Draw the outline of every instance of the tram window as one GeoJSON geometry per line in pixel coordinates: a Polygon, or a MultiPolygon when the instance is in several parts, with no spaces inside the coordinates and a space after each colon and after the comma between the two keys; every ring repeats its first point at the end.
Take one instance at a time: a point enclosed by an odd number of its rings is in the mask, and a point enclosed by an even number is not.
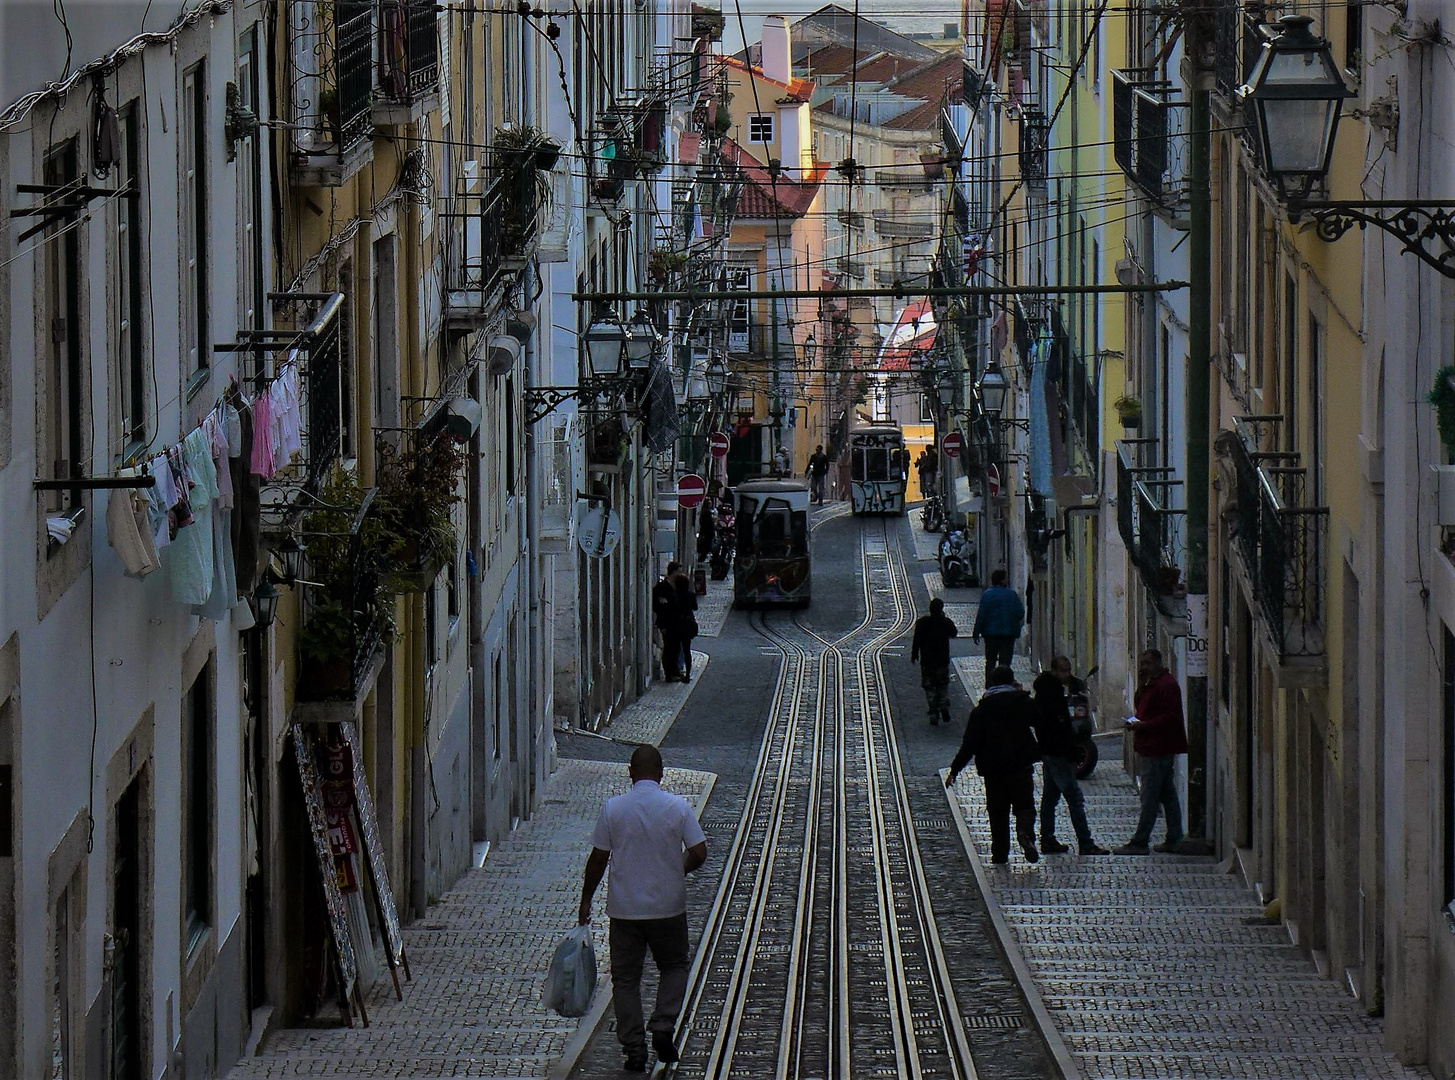
{"type": "Polygon", "coordinates": [[[889,452],[881,449],[866,451],[865,464],[866,468],[865,479],[869,481],[887,481],[890,475],[889,452]]]}
{"type": "Polygon", "coordinates": [[[787,558],[791,555],[790,516],[787,510],[776,510],[765,511],[759,520],[758,533],[758,551],[761,557],[771,559],[787,558]]]}
{"type": "Polygon", "coordinates": [[[865,473],[865,451],[861,448],[855,447],[852,451],[852,458],[851,467],[853,479],[858,480],[864,479],[865,473]]]}

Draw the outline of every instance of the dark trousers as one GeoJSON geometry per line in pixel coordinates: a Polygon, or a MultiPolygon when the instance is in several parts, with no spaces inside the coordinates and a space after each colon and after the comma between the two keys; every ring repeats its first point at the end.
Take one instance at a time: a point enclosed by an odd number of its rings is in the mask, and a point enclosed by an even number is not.
{"type": "Polygon", "coordinates": [[[637,920],[612,918],[610,922],[611,973],[618,1040],[628,1053],[645,1050],[647,1026],[654,1033],[672,1034],[685,997],[690,967],[687,917],[685,913],[670,918],[637,920]],[[656,1005],[649,1024],[644,1024],[641,985],[645,956],[649,949],[659,974],[656,1005]]]}
{"type": "Polygon", "coordinates": [[[949,667],[924,663],[921,667],[921,677],[922,687],[925,693],[928,711],[932,724],[943,720],[948,723],[950,718],[949,705],[949,667]]]}
{"type": "Polygon", "coordinates": [[[673,679],[681,676],[681,658],[684,646],[683,637],[671,629],[659,628],[662,639],[662,665],[664,679],[673,679]]]}
{"type": "Polygon", "coordinates": [[[1166,813],[1166,841],[1174,845],[1184,839],[1183,821],[1175,773],[1176,755],[1141,757],[1139,772],[1141,810],[1137,827],[1131,843],[1142,846],[1148,845],[1159,814],[1159,809],[1166,813]]]}
{"type": "Polygon", "coordinates": [[[985,679],[988,687],[991,675],[995,667],[1002,665],[1011,666],[1016,638],[1008,636],[999,636],[985,635],[985,679]]]}
{"type": "Polygon", "coordinates": [[[1094,843],[1085,810],[1084,797],[1075,775],[1075,769],[1068,758],[1048,755],[1042,760],[1042,777],[1043,785],[1040,812],[1040,827],[1042,838],[1055,840],[1057,805],[1064,796],[1072,826],[1080,847],[1085,850],[1094,843]]]}
{"type": "Polygon", "coordinates": [[[1033,767],[1029,766],[1013,773],[983,777],[991,836],[992,859],[1003,860],[1009,857],[1010,845],[1010,816],[1013,811],[1015,817],[1017,838],[1023,847],[1035,845],[1035,814],[1033,767]]]}

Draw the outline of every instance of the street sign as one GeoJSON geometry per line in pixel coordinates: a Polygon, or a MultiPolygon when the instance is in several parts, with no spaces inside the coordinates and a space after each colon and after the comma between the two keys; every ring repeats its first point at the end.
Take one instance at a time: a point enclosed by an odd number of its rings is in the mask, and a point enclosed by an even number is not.
{"type": "Polygon", "coordinates": [[[581,517],[578,528],[578,543],[584,554],[594,558],[605,558],[613,552],[619,542],[621,534],[621,522],[617,513],[602,506],[591,506],[581,517]]]}
{"type": "Polygon", "coordinates": [[[701,476],[694,474],[686,474],[679,479],[677,486],[678,505],[684,509],[693,509],[703,502],[706,491],[706,482],[701,476]]]}
{"type": "Polygon", "coordinates": [[[942,449],[945,454],[952,458],[958,457],[964,445],[963,436],[958,432],[953,431],[946,434],[942,441],[942,449]]]}
{"type": "Polygon", "coordinates": [[[730,436],[723,432],[714,432],[709,439],[711,453],[714,458],[723,458],[728,454],[730,447],[730,436]]]}
{"type": "Polygon", "coordinates": [[[987,493],[989,497],[994,498],[1000,496],[1001,484],[1001,479],[997,466],[992,463],[987,466],[986,473],[987,493]]]}

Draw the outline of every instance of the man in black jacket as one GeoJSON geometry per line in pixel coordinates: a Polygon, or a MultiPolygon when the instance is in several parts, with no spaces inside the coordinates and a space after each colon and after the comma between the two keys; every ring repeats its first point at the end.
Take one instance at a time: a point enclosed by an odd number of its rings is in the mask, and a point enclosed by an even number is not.
{"type": "Polygon", "coordinates": [[[652,589],[652,599],[654,623],[662,638],[662,652],[661,656],[664,682],[682,681],[681,663],[682,641],[679,629],[679,607],[674,579],[680,571],[680,563],[672,561],[668,564],[665,576],[652,589]]]}
{"type": "Polygon", "coordinates": [[[922,687],[925,693],[932,727],[942,721],[949,723],[948,685],[950,660],[949,641],[958,635],[957,625],[943,613],[944,602],[937,597],[930,601],[928,615],[919,618],[915,623],[911,649],[911,663],[920,663],[922,687]]]}
{"type": "Polygon", "coordinates": [[[1083,691],[1084,687],[1073,675],[1070,660],[1064,656],[1053,657],[1050,670],[1041,673],[1033,683],[1036,712],[1036,733],[1042,756],[1042,797],[1040,811],[1041,851],[1048,853],[1064,853],[1070,849],[1057,840],[1055,834],[1056,805],[1064,796],[1081,855],[1109,854],[1093,840],[1085,811],[1084,800],[1071,760],[1075,744],[1067,693],[1083,691]]]}
{"type": "Polygon", "coordinates": [[[988,689],[971,712],[960,750],[952,762],[944,784],[949,787],[973,758],[984,782],[991,837],[992,863],[1008,863],[1010,844],[1010,813],[1014,812],[1017,836],[1027,861],[1035,863],[1040,858],[1035,843],[1035,814],[1033,768],[1040,754],[1033,728],[1036,712],[1030,695],[1016,685],[1012,668],[1001,664],[992,671],[988,689]]]}

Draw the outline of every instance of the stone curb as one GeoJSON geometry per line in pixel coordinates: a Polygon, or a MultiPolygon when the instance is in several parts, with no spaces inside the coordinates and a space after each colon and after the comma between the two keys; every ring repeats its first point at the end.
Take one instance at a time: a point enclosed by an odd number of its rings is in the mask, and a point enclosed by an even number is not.
{"type": "MultiPolygon", "coordinates": [[[[1061,1080],[1083,1080],[1082,1073],[1043,1001],[1028,965],[1001,909],[977,851],[961,808],[952,789],[945,787],[945,792],[950,811],[985,903],[1001,949],[1026,1000],[1036,1027],[1054,1063],[1061,1080]]],[[[942,769],[938,774],[942,788],[950,770],[942,769]]]]}

